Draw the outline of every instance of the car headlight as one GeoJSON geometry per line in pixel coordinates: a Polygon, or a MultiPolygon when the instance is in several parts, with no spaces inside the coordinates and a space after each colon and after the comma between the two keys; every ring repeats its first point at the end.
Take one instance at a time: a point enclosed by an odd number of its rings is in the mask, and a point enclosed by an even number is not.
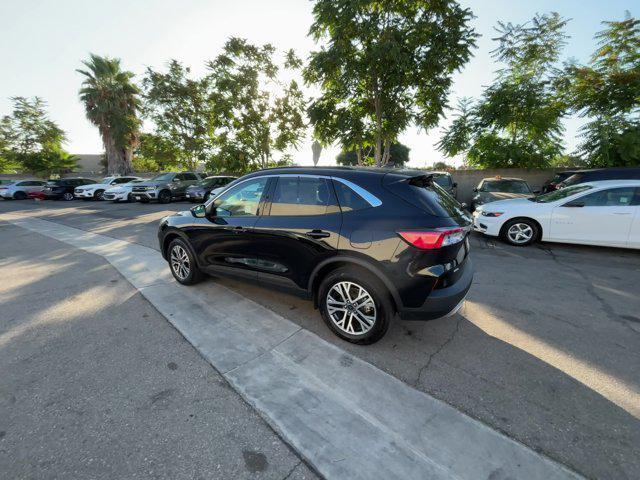
{"type": "Polygon", "coordinates": [[[483,211],[481,214],[486,217],[497,217],[501,216],[504,212],[491,212],[483,211]]]}

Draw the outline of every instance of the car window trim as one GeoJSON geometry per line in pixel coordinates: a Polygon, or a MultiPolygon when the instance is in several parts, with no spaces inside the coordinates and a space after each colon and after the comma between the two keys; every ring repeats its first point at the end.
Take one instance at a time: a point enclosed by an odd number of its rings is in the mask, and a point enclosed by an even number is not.
{"type": "MultiPolygon", "coordinates": [[[[339,182],[351,189],[363,198],[372,207],[377,207],[382,205],[382,201],[372,193],[360,186],[350,181],[343,178],[327,175],[305,174],[268,174],[264,175],[260,175],[251,177],[240,181],[232,186],[234,187],[250,180],[259,178],[288,177],[322,178],[328,180],[334,180],[339,182]]],[[[232,185],[228,183],[228,188],[219,193],[216,197],[217,198],[224,194],[232,185]]],[[[211,199],[208,205],[215,199],[211,199]]]]}

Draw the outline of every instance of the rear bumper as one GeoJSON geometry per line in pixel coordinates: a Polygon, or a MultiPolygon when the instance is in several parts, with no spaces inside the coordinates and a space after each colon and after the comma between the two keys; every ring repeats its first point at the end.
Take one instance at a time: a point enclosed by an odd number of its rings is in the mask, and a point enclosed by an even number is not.
{"type": "Polygon", "coordinates": [[[434,289],[427,298],[421,307],[413,308],[401,308],[398,313],[403,320],[431,320],[452,315],[456,313],[462,306],[473,280],[474,270],[472,261],[469,256],[460,268],[464,269],[462,274],[456,283],[448,287],[440,289],[434,289]]]}

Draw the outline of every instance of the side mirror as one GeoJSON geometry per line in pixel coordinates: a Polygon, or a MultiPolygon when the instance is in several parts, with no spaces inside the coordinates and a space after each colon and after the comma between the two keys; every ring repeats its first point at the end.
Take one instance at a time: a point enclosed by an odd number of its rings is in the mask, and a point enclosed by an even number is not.
{"type": "Polygon", "coordinates": [[[180,182],[181,180],[179,178],[175,177],[171,180],[174,182],[180,182]]]}
{"type": "Polygon", "coordinates": [[[475,187],[472,189],[474,190],[472,191],[477,193],[478,192],[478,188],[476,187],[475,187]]]}
{"type": "Polygon", "coordinates": [[[190,210],[193,216],[197,218],[205,218],[206,216],[206,207],[204,204],[200,204],[191,208],[190,210]]]}

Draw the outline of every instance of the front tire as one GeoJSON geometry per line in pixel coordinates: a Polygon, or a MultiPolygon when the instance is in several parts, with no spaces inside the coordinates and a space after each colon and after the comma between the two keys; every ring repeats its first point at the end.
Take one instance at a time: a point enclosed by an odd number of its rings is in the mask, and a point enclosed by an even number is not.
{"type": "Polygon", "coordinates": [[[70,201],[74,200],[74,194],[70,192],[65,192],[62,197],[62,199],[66,201],[70,201]]]}
{"type": "Polygon", "coordinates": [[[158,194],[158,199],[159,203],[163,204],[167,204],[171,202],[171,192],[167,190],[163,190],[158,194]]]}
{"type": "Polygon", "coordinates": [[[329,273],[322,281],[318,290],[318,299],[319,309],[323,319],[329,328],[339,337],[349,342],[357,344],[370,344],[376,342],[384,336],[395,313],[388,291],[382,282],[369,273],[359,269],[346,267],[337,269],[329,273]]]}
{"type": "Polygon", "coordinates": [[[16,200],[23,200],[27,198],[27,194],[25,192],[21,191],[18,191],[14,193],[13,198],[16,200]]]}
{"type": "Polygon", "coordinates": [[[168,260],[170,269],[175,279],[180,283],[184,285],[192,285],[202,281],[204,275],[197,265],[195,258],[190,248],[184,240],[178,238],[171,241],[167,253],[168,260]]]}
{"type": "Polygon", "coordinates": [[[537,241],[540,237],[540,229],[536,222],[526,218],[517,218],[509,221],[505,224],[502,230],[501,235],[504,241],[513,246],[527,246],[537,241]]]}
{"type": "Polygon", "coordinates": [[[94,199],[97,200],[102,200],[102,197],[104,193],[104,190],[96,190],[98,191],[94,192],[94,199]]]}

